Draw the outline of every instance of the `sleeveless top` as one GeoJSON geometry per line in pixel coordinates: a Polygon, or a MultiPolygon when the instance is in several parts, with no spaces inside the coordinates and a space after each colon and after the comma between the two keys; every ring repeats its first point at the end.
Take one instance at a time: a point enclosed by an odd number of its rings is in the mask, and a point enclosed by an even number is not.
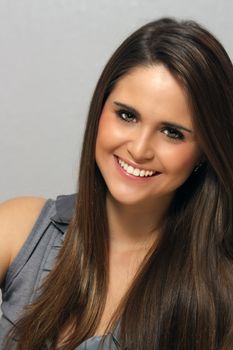
{"type": "MultiPolygon", "coordinates": [[[[66,195],[58,196],[56,200],[48,199],[45,204],[32,230],[21,249],[9,268],[4,280],[1,285],[2,295],[2,315],[0,321],[0,349],[4,350],[3,341],[5,336],[9,330],[22,315],[23,308],[34,301],[37,295],[40,286],[43,280],[53,268],[57,254],[62,246],[67,228],[73,213],[75,201],[75,194],[71,195],[66,195]]],[[[118,338],[118,326],[113,333],[110,333],[104,337],[103,347],[101,349],[106,350],[108,349],[117,350],[121,349],[118,338]]],[[[97,349],[103,339],[101,336],[95,336],[88,339],[73,350],[93,350],[97,349]]],[[[49,345],[45,345],[44,349],[49,349],[49,345]]]]}

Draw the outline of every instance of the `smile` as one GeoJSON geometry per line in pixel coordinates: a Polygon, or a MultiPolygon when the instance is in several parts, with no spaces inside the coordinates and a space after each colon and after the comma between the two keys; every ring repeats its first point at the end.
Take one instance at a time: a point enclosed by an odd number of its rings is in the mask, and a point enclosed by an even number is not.
{"type": "Polygon", "coordinates": [[[155,172],[157,171],[143,169],[135,168],[119,158],[117,158],[118,163],[128,174],[133,175],[136,177],[151,177],[156,174],[159,174],[159,172],[155,172]]]}

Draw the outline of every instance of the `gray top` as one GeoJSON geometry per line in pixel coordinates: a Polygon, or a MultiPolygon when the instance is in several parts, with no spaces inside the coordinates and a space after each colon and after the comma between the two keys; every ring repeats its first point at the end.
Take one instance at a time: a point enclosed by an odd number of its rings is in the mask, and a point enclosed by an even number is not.
{"type": "MultiPolygon", "coordinates": [[[[73,212],[75,199],[75,195],[68,195],[66,196],[58,196],[56,200],[51,199],[47,200],[29,236],[18,254],[8,270],[5,278],[1,285],[2,295],[2,316],[0,320],[0,349],[3,350],[3,339],[9,329],[22,314],[24,306],[30,304],[36,297],[38,288],[41,284],[43,280],[53,268],[56,257],[63,243],[65,234],[73,212]]],[[[92,350],[97,349],[102,337],[95,336],[85,341],[73,350],[92,350]]],[[[119,350],[120,346],[117,337],[117,330],[112,334],[107,335],[104,344],[103,349],[119,350]]]]}

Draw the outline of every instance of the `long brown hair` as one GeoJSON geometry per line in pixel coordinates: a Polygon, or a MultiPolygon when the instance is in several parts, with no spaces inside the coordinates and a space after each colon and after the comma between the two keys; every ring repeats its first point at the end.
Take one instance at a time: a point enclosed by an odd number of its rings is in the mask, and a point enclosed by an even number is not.
{"type": "Polygon", "coordinates": [[[95,146],[99,120],[104,103],[119,79],[136,66],[162,64],[182,83],[190,103],[194,125],[206,160],[201,168],[190,176],[186,182],[178,189],[166,216],[160,241],[145,261],[112,321],[113,328],[120,319],[120,342],[123,349],[143,350],[160,349],[198,350],[228,350],[233,347],[233,207],[232,199],[233,167],[233,69],[231,61],[221,44],[205,29],[193,21],[177,21],[167,17],[147,24],[139,29],[123,42],[113,55],[106,66],[98,82],[91,102],[83,144],[75,214],[69,227],[64,244],[59,254],[56,265],[43,285],[38,299],[28,307],[23,318],[19,321],[13,331],[13,335],[18,337],[18,350],[33,350],[41,348],[47,340],[54,345],[63,326],[71,320],[73,326],[63,349],[71,350],[87,338],[93,335],[100,321],[105,304],[108,281],[108,227],[105,203],[106,186],[95,162],[95,146]]]}

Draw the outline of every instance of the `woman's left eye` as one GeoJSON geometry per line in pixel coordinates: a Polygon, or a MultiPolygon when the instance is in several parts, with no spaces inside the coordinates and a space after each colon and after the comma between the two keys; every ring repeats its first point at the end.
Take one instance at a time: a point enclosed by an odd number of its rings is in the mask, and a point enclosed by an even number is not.
{"type": "Polygon", "coordinates": [[[118,112],[117,110],[117,114],[123,121],[127,122],[131,122],[135,123],[136,122],[136,118],[134,114],[126,110],[119,110],[118,112]]]}
{"type": "Polygon", "coordinates": [[[162,132],[168,137],[174,140],[184,140],[185,138],[183,134],[184,133],[182,133],[176,129],[171,127],[166,127],[162,129],[162,132]]]}

